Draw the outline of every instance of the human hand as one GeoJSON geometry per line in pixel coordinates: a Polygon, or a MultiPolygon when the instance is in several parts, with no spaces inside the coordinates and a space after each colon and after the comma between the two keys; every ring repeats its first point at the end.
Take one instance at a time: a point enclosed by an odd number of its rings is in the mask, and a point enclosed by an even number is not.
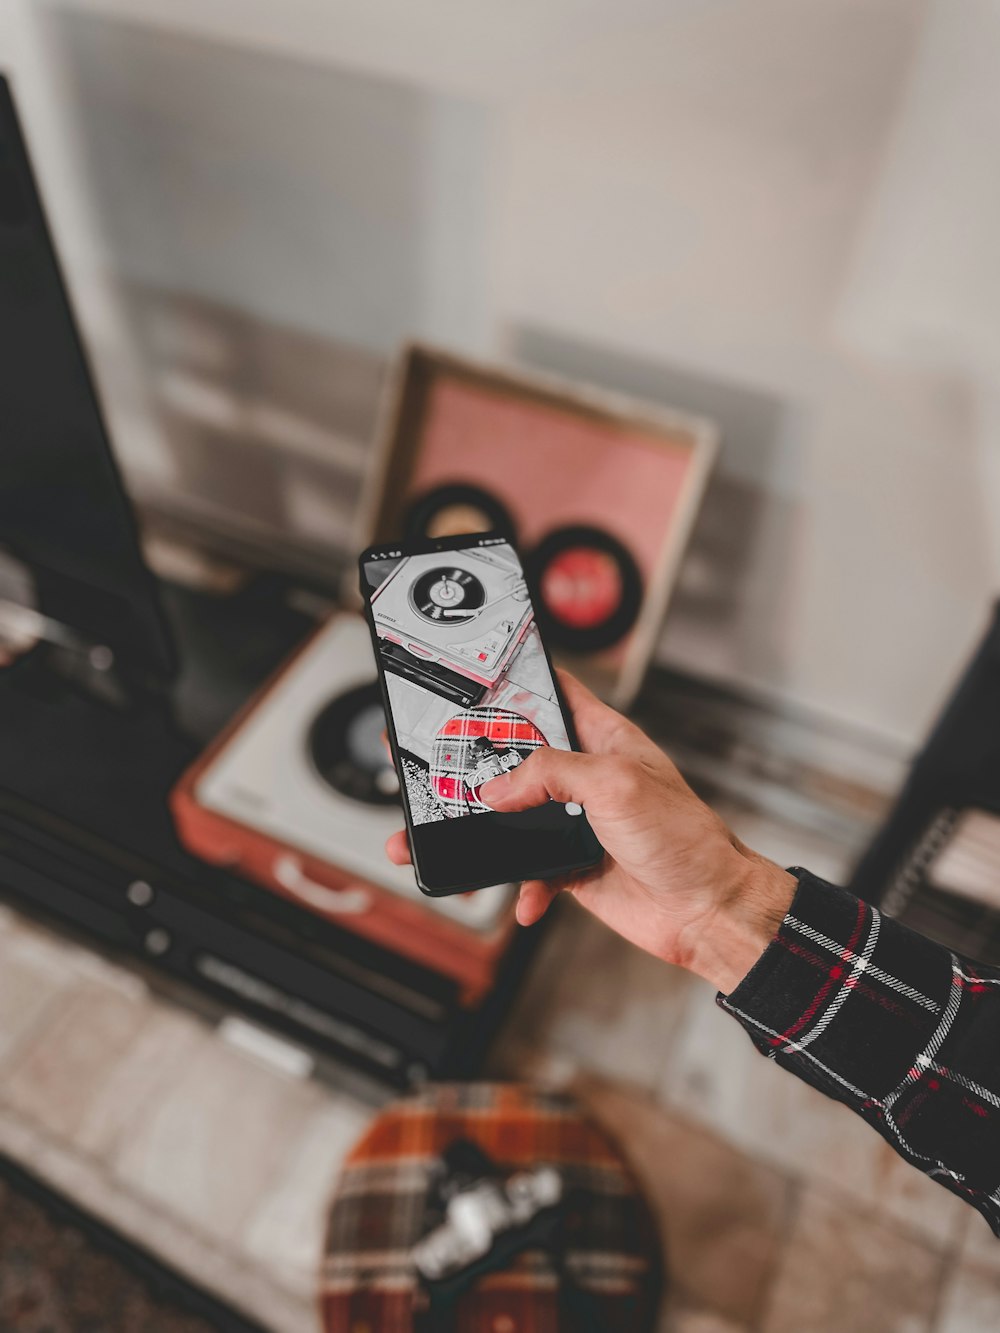
{"type": "MultiPolygon", "coordinates": [[[[580,802],[606,854],[602,862],[590,870],[552,880],[528,880],[522,885],[517,910],[518,922],[528,926],[541,918],[558,893],[570,892],[591,912],[625,938],[661,958],[699,973],[725,992],[731,991],[762,953],[779,926],[796,888],[794,877],[742,844],[686,784],[674,764],[639,728],[599,700],[568,673],[559,672],[563,692],[574,718],[582,754],[546,747],[535,751],[524,763],[483,785],[479,797],[495,811],[517,811],[552,800],[580,802]]],[[[411,859],[404,830],[387,842],[388,857],[399,865],[411,859]]]]}

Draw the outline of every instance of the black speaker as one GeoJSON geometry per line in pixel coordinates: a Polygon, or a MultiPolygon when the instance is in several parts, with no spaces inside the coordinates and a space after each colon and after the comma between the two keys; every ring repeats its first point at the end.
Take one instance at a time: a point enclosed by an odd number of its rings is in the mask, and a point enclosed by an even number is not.
{"type": "Polygon", "coordinates": [[[988,962],[1000,963],[1000,603],[996,605],[986,632],[918,756],[888,818],[857,865],[850,886],[855,893],[942,943],[988,962]]]}

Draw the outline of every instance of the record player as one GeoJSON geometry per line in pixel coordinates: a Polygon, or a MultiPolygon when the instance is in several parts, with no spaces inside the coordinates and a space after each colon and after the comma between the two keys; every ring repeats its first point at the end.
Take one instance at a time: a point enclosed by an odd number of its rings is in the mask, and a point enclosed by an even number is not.
{"type": "Polygon", "coordinates": [[[188,848],[208,861],[235,868],[294,902],[456,981],[465,1004],[477,1004],[488,990],[514,927],[511,886],[498,886],[468,894],[432,899],[419,892],[410,866],[393,866],[384,855],[385,840],[401,825],[397,778],[382,744],[383,710],[372,667],[370,634],[361,616],[345,612],[330,619],[242,712],[176,786],[171,802],[180,836],[188,848]]]}
{"type": "Polygon", "coordinates": [[[531,624],[533,613],[524,577],[503,548],[455,553],[447,563],[436,553],[414,555],[403,559],[372,597],[373,614],[381,643],[391,646],[383,653],[386,669],[421,682],[449,698],[457,688],[463,696],[456,700],[468,706],[479,702],[486,690],[496,686],[531,624]],[[453,676],[464,677],[473,687],[457,685],[453,676]]]}

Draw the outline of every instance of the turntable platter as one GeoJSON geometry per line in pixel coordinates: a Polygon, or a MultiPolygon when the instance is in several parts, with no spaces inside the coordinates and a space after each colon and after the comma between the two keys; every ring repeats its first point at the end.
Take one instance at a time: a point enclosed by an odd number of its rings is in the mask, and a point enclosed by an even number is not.
{"type": "Polygon", "coordinates": [[[486,591],[480,580],[467,570],[457,567],[440,567],[425,571],[415,582],[409,594],[413,607],[426,621],[445,622],[456,625],[466,623],[474,618],[486,602],[486,591]]]}
{"type": "Polygon", "coordinates": [[[337,792],[352,799],[373,805],[399,805],[398,781],[381,739],[384,726],[384,715],[380,691],[376,681],[343,692],[326,704],[314,721],[309,733],[309,753],[319,775],[337,792]]]}

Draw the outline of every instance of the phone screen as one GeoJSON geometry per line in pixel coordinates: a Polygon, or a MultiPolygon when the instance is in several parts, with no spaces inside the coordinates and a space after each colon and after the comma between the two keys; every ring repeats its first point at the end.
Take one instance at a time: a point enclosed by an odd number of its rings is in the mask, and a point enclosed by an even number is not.
{"type": "Polygon", "coordinates": [[[491,811],[479,795],[485,782],[519,767],[540,746],[575,749],[572,731],[540,633],[519,556],[509,540],[494,536],[471,536],[371,549],[361,559],[362,586],[378,660],[395,759],[400,774],[418,883],[429,892],[448,892],[514,879],[558,873],[594,863],[602,854],[580,805],[553,803],[511,815],[491,811]]]}

